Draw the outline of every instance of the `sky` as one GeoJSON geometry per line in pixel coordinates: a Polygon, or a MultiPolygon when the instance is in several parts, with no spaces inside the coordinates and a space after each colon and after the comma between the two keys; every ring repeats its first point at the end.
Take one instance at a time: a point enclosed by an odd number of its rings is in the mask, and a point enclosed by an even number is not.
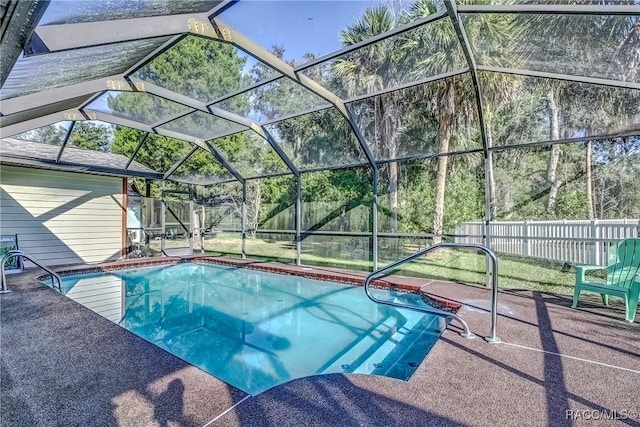
{"type": "Polygon", "coordinates": [[[255,0],[241,0],[218,16],[221,21],[237,30],[269,51],[274,44],[285,48],[285,59],[289,60],[294,59],[300,61],[305,53],[311,53],[317,56],[328,54],[341,48],[340,31],[350,25],[361,16],[367,7],[380,4],[380,0],[255,0]]]}

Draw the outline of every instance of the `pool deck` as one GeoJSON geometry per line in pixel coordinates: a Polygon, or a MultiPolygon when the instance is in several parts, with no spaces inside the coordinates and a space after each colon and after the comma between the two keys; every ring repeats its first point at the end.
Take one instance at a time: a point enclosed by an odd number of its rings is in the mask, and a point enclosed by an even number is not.
{"type": "MultiPolygon", "coordinates": [[[[516,425],[520,426],[617,425],[640,426],[640,323],[626,324],[621,304],[606,308],[598,304],[599,298],[584,296],[579,310],[571,310],[571,298],[539,292],[502,290],[499,294],[498,335],[504,343],[492,346],[481,339],[490,332],[490,290],[462,284],[415,279],[401,281],[411,287],[461,303],[460,314],[479,337],[470,341],[459,336],[455,322],[446,330],[409,382],[365,375],[328,375],[295,380],[256,396],[249,395],[213,377],[123,329],[35,280],[41,270],[8,276],[9,294],[0,295],[0,426],[341,426],[479,426],[516,425]],[[615,409],[620,420],[604,420],[615,409]]],[[[272,263],[217,258],[219,261],[310,276],[339,276],[345,281],[362,281],[364,274],[325,268],[304,268],[272,263]]]]}

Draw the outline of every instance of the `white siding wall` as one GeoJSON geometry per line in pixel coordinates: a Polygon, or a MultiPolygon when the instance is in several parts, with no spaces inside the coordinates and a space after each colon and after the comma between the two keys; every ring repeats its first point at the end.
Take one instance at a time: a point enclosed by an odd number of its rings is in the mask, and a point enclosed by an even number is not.
{"type": "Polygon", "coordinates": [[[0,234],[18,234],[19,247],[46,265],[55,265],[100,262],[117,259],[121,256],[123,223],[122,216],[122,178],[109,177],[34,169],[3,166],[0,170],[0,234]]]}

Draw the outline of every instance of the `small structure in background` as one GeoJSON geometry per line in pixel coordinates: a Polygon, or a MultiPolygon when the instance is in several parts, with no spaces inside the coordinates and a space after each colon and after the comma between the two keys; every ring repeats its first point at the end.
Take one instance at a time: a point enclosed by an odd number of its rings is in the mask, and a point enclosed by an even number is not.
{"type": "MultiPolygon", "coordinates": [[[[5,254],[10,251],[19,249],[18,244],[18,238],[17,234],[13,235],[0,235],[0,258],[5,254]]],[[[13,257],[6,262],[5,267],[5,273],[17,273],[23,271],[23,265],[20,257],[13,257]]]]}
{"type": "Polygon", "coordinates": [[[127,257],[138,257],[142,255],[142,248],[145,236],[142,224],[142,202],[143,198],[136,186],[134,182],[130,181],[127,186],[127,257]]]}

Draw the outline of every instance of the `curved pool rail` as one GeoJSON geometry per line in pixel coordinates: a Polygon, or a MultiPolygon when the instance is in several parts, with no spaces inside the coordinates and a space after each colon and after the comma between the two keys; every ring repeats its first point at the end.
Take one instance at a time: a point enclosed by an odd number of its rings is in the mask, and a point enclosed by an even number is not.
{"type": "Polygon", "coordinates": [[[490,335],[484,339],[491,344],[497,344],[502,341],[496,336],[497,332],[497,289],[498,266],[496,254],[485,246],[476,244],[450,243],[439,243],[419,251],[372,273],[367,277],[364,283],[364,290],[369,299],[377,303],[402,308],[410,309],[457,320],[463,327],[464,331],[459,334],[464,338],[471,339],[475,337],[464,320],[456,314],[435,308],[417,307],[380,299],[374,296],[370,290],[370,286],[373,281],[388,276],[390,271],[406,263],[440,248],[471,249],[475,249],[484,252],[491,260],[492,285],[491,322],[491,328],[490,335]]]}
{"type": "Polygon", "coordinates": [[[41,264],[30,255],[23,251],[19,250],[11,250],[4,254],[0,260],[1,279],[0,288],[0,293],[6,293],[10,292],[7,287],[7,282],[5,274],[5,268],[6,262],[10,259],[14,257],[20,257],[25,258],[40,268],[44,270],[51,275],[52,279],[52,288],[54,280],[58,282],[58,291],[62,293],[61,284],[61,280],[60,276],[53,271],[47,267],[41,264]]]}

